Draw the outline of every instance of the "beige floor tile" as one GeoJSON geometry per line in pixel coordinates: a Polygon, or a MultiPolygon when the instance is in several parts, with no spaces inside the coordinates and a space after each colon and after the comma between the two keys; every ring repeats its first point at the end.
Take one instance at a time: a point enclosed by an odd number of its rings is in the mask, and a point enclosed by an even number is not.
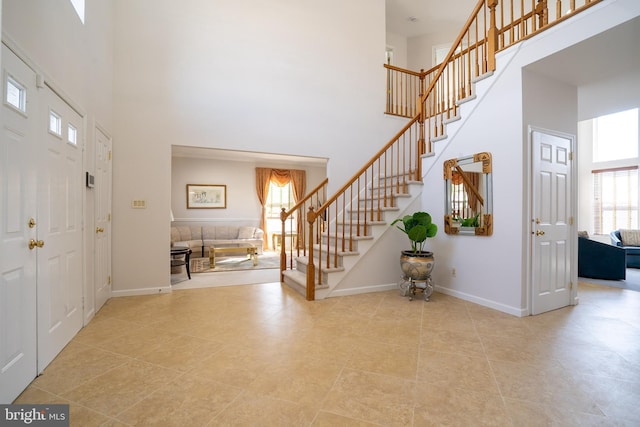
{"type": "Polygon", "coordinates": [[[413,395],[415,382],[381,374],[345,369],[327,396],[323,405],[322,410],[346,417],[387,426],[401,426],[412,425],[413,419],[413,395]]]}
{"type": "Polygon", "coordinates": [[[596,403],[590,391],[581,388],[575,378],[559,364],[551,363],[544,365],[540,363],[535,365],[498,361],[494,361],[491,365],[502,395],[506,398],[527,401],[553,407],[561,408],[567,411],[603,415],[602,411],[596,403]]]}
{"type": "Polygon", "coordinates": [[[288,401],[278,399],[248,392],[246,392],[241,395],[227,408],[210,422],[208,426],[228,425],[245,426],[279,427],[286,426],[300,426],[309,425],[311,421],[305,411],[303,405],[288,401]]]}
{"type": "Polygon", "coordinates": [[[484,357],[485,354],[483,344],[481,340],[475,331],[437,329],[423,328],[420,351],[431,351],[457,354],[475,357],[484,357]]]}
{"type": "Polygon", "coordinates": [[[417,372],[418,350],[417,346],[406,346],[390,344],[365,340],[360,340],[347,364],[348,368],[356,370],[372,372],[398,377],[410,380],[415,380],[417,372]]]}
{"type": "Polygon", "coordinates": [[[421,327],[419,323],[420,317],[413,319],[400,319],[390,320],[394,318],[373,317],[362,330],[361,335],[365,338],[378,342],[395,345],[418,347],[420,343],[420,339],[421,327]]]}
{"type": "Polygon", "coordinates": [[[471,357],[466,355],[429,351],[422,351],[419,356],[418,371],[417,377],[421,381],[427,381],[435,386],[444,387],[450,387],[456,389],[471,389],[478,392],[494,394],[498,393],[497,385],[490,365],[485,357],[471,357]]]}
{"type": "Polygon", "coordinates": [[[420,381],[416,388],[416,404],[414,426],[494,426],[498,427],[509,426],[511,422],[502,399],[498,393],[492,393],[478,392],[471,389],[460,389],[442,385],[434,385],[429,381],[420,381]]]}
{"type": "Polygon", "coordinates": [[[337,364],[317,358],[308,356],[289,363],[283,363],[279,365],[271,365],[269,369],[265,369],[247,386],[248,390],[261,395],[308,405],[314,404],[323,400],[338,377],[343,368],[342,364],[337,364]]]}
{"type": "Polygon", "coordinates": [[[99,349],[74,344],[74,346],[67,346],[49,365],[40,376],[35,379],[32,384],[44,390],[61,395],[114,368],[125,364],[131,360],[130,358],[99,349]]]}
{"type": "Polygon", "coordinates": [[[218,342],[187,336],[179,336],[173,339],[168,340],[164,346],[153,348],[138,357],[141,360],[167,368],[185,372],[191,370],[193,364],[205,359],[221,350],[224,342],[218,342]]]}
{"type": "Polygon", "coordinates": [[[506,409],[514,426],[523,427],[571,426],[580,427],[616,427],[633,426],[630,424],[602,415],[584,413],[567,411],[565,408],[561,408],[524,401],[509,399],[505,399],[505,403],[506,409]]]}
{"type": "Polygon", "coordinates": [[[580,304],[537,316],[518,318],[435,292],[429,302],[402,297],[397,290],[309,302],[278,282],[254,285],[178,290],[170,294],[112,298],[19,398],[15,403],[69,403],[73,426],[181,425],[346,426],[504,425],[509,426],[640,426],[640,367],[640,292],[580,284],[580,304]]]}
{"type": "Polygon", "coordinates": [[[134,425],[156,425],[181,427],[186,426],[204,426],[231,404],[241,393],[243,389],[208,380],[194,375],[185,375],[167,385],[162,387],[119,415],[118,419],[127,424],[134,425]]]}
{"type": "Polygon", "coordinates": [[[379,426],[379,424],[375,424],[364,421],[354,419],[322,411],[317,414],[317,416],[312,424],[312,427],[334,427],[339,426],[362,427],[374,427],[379,426]]]}
{"type": "Polygon", "coordinates": [[[180,376],[179,372],[140,361],[134,360],[126,364],[122,365],[86,382],[80,386],[62,395],[66,399],[110,416],[115,416],[166,384],[180,376]]]}

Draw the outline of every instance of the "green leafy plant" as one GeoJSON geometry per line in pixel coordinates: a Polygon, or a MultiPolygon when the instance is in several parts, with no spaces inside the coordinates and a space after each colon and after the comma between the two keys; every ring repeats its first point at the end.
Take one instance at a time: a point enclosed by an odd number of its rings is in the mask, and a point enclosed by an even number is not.
{"type": "Polygon", "coordinates": [[[401,218],[394,220],[391,224],[392,226],[402,221],[402,226],[396,225],[399,230],[406,234],[411,242],[413,254],[423,251],[424,242],[429,238],[434,237],[437,233],[437,228],[436,224],[432,223],[431,215],[425,212],[416,212],[411,215],[407,215],[401,218]]]}
{"type": "Polygon", "coordinates": [[[479,221],[479,213],[475,215],[475,216],[467,218],[461,220],[461,226],[468,227],[478,227],[480,226],[479,221]]]}

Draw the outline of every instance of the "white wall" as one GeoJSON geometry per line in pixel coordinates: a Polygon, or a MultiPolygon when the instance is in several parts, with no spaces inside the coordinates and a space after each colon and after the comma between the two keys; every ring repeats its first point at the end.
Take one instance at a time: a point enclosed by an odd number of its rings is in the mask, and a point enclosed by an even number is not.
{"type": "Polygon", "coordinates": [[[407,69],[407,38],[390,32],[386,32],[386,46],[393,49],[393,60],[391,65],[398,67],[407,69]]]}
{"type": "Polygon", "coordinates": [[[114,141],[114,290],[143,292],[167,287],[170,282],[165,250],[169,245],[168,211],[171,205],[171,144],[302,155],[329,158],[328,173],[331,188],[338,188],[399,129],[397,122],[384,118],[384,89],[385,9],[383,0],[329,0],[324,2],[188,0],[178,2],[171,0],[115,0],[115,130],[114,141]],[[147,200],[147,210],[132,210],[129,203],[136,198],[147,200]]]}
{"type": "Polygon", "coordinates": [[[428,70],[437,64],[433,64],[433,50],[434,46],[451,45],[462,28],[451,28],[449,32],[436,34],[428,34],[423,36],[408,38],[407,45],[408,68],[415,71],[419,71],[421,69],[428,70]]]}

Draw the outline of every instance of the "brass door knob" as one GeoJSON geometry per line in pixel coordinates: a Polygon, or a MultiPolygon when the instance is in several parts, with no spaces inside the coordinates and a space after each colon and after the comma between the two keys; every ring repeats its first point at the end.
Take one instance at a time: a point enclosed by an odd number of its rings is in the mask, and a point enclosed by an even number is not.
{"type": "Polygon", "coordinates": [[[44,246],[44,241],[42,240],[38,240],[30,239],[29,242],[29,249],[32,250],[36,247],[41,248],[44,246]]]}
{"type": "Polygon", "coordinates": [[[104,232],[104,228],[101,227],[97,227],[96,229],[96,233],[99,233],[104,232]]]}
{"type": "Polygon", "coordinates": [[[536,236],[541,236],[545,234],[545,232],[541,230],[538,230],[535,232],[536,236]]]}

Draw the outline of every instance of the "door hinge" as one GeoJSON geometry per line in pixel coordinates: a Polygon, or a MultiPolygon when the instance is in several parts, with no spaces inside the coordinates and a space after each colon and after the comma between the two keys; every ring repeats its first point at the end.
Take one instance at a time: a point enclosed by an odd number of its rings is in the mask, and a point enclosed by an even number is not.
{"type": "Polygon", "coordinates": [[[109,151],[108,152],[108,160],[111,160],[112,158],[112,154],[111,150],[109,151]]]}
{"type": "Polygon", "coordinates": [[[570,161],[573,160],[573,152],[569,152],[569,159],[570,161]]]}
{"type": "Polygon", "coordinates": [[[572,216],[570,217],[569,218],[569,225],[573,225],[574,223],[574,217],[572,216]]]}
{"type": "Polygon", "coordinates": [[[573,288],[573,283],[571,280],[569,283],[569,289],[572,290],[573,288]]]}
{"type": "Polygon", "coordinates": [[[107,221],[110,221],[111,219],[111,215],[109,212],[107,215],[107,221]]]}
{"type": "Polygon", "coordinates": [[[107,278],[107,284],[110,285],[111,283],[111,278],[110,274],[107,278]]]}

